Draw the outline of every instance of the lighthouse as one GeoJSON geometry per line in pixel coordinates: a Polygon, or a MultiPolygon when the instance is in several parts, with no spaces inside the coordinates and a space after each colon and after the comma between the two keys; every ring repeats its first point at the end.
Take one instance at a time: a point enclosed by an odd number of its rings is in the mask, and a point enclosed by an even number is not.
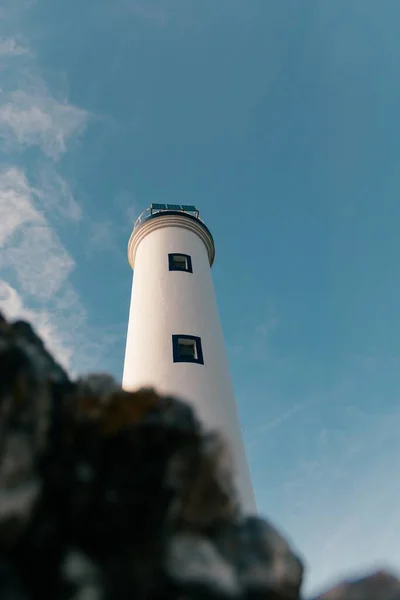
{"type": "Polygon", "coordinates": [[[153,387],[158,393],[176,396],[191,404],[206,427],[219,430],[229,442],[236,468],[236,484],[243,509],[248,513],[256,513],[256,506],[229,367],[211,273],[215,255],[214,239],[195,206],[188,205],[152,204],[137,219],[128,243],[128,260],[134,271],[123,375],[123,389],[136,390],[142,387],[153,387]]]}

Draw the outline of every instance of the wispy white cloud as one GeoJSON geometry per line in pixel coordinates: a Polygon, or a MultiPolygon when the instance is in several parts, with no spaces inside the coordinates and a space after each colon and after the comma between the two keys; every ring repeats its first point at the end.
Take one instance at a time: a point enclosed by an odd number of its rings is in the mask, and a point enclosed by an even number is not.
{"type": "Polygon", "coordinates": [[[118,212],[122,215],[124,224],[123,229],[124,232],[128,232],[131,231],[136,220],[140,213],[145,207],[141,208],[135,194],[131,192],[121,191],[116,196],[114,199],[114,205],[118,212]]]}
{"type": "Polygon", "coordinates": [[[26,224],[22,231],[18,232],[14,239],[14,244],[3,251],[0,263],[1,268],[12,268],[16,275],[21,291],[28,297],[32,297],[37,300],[46,301],[52,298],[68,278],[75,265],[74,261],[62,244],[55,233],[45,222],[43,225],[30,225],[26,224]]]}
{"type": "Polygon", "coordinates": [[[0,213],[7,217],[0,221],[0,265],[4,274],[0,282],[1,288],[1,304],[11,317],[23,316],[32,319],[49,341],[52,334],[62,362],[69,367],[72,356],[71,333],[82,325],[86,317],[85,311],[69,282],[68,278],[74,266],[74,261],[51,228],[43,212],[40,212],[35,204],[35,190],[31,188],[22,169],[15,167],[0,171],[0,213]],[[69,313],[68,328],[63,332],[63,317],[59,321],[59,325],[55,325],[54,316],[60,317],[58,307],[61,303],[69,313]],[[9,280],[15,280],[14,285],[9,280]]]}
{"type": "Polygon", "coordinates": [[[51,215],[53,220],[59,218],[64,221],[79,222],[83,217],[83,212],[80,206],[76,200],[71,190],[69,183],[54,169],[53,165],[47,164],[40,170],[38,180],[41,188],[35,191],[41,206],[46,213],[51,215]]]}
{"type": "Polygon", "coordinates": [[[61,363],[75,373],[94,369],[115,336],[113,331],[104,332],[92,327],[85,307],[71,280],[71,276],[76,266],[74,258],[57,233],[57,225],[70,227],[84,219],[80,205],[76,202],[69,183],[57,172],[54,161],[61,157],[86,126],[90,117],[87,111],[70,103],[65,96],[50,91],[30,46],[17,30],[11,35],[11,29],[17,27],[23,12],[32,5],[31,0],[13,0],[4,4],[0,32],[0,56],[3,75],[0,91],[0,141],[4,155],[10,150],[20,151],[21,164],[0,164],[0,308],[11,318],[27,318],[32,322],[61,363]],[[23,165],[24,149],[36,146],[39,158],[35,172],[35,180],[29,179],[23,165]]]}
{"type": "Polygon", "coordinates": [[[2,0],[2,4],[0,8],[0,15],[4,20],[8,19],[12,19],[28,10],[33,6],[34,6],[37,0],[2,0]]]}
{"type": "MultiPolygon", "coordinates": [[[[16,32],[10,36],[12,28],[11,23],[19,23],[14,14],[14,19],[0,21],[0,56],[2,72],[2,80],[0,90],[0,138],[3,148],[10,150],[37,146],[49,157],[55,160],[65,153],[71,140],[84,130],[90,116],[87,111],[69,102],[65,94],[55,94],[50,91],[36,58],[25,37],[16,32]],[[4,35],[6,29],[9,35],[4,35]]],[[[22,3],[16,0],[17,14],[24,8],[22,3]]],[[[6,13],[10,16],[12,8],[8,7],[6,13]]]]}
{"type": "MultiPolygon", "coordinates": [[[[290,535],[307,560],[306,580],[305,584],[307,594],[327,586],[342,576],[355,576],[369,570],[380,568],[400,569],[400,549],[397,533],[400,527],[400,514],[397,501],[400,491],[397,463],[395,459],[400,453],[400,443],[398,433],[400,426],[400,413],[398,409],[386,412],[383,407],[379,414],[358,414],[349,428],[337,428],[331,422],[328,430],[322,429],[310,434],[308,441],[312,451],[308,453],[308,460],[304,458],[304,445],[299,445],[299,437],[293,434],[291,442],[298,445],[298,455],[295,471],[282,481],[279,496],[282,509],[280,517],[290,535]]],[[[280,455],[280,445],[276,442],[277,461],[280,455]]],[[[289,442],[285,436],[282,448],[289,442]]]]}
{"type": "Polygon", "coordinates": [[[90,220],[87,225],[88,229],[87,238],[87,255],[89,258],[100,252],[112,252],[118,255],[120,260],[126,261],[126,244],[121,248],[121,236],[125,239],[129,236],[133,228],[135,221],[140,213],[140,209],[137,200],[133,194],[122,191],[116,194],[113,200],[113,207],[116,212],[120,214],[122,218],[116,221],[122,223],[122,225],[117,225],[115,220],[90,220]]]}
{"type": "Polygon", "coordinates": [[[48,92],[43,85],[34,84],[30,88],[18,89],[10,93],[0,92],[0,138],[11,147],[40,146],[44,153],[53,159],[57,159],[66,151],[68,142],[71,137],[82,132],[86,126],[89,115],[85,110],[70,104],[65,100],[59,101],[48,92]]]}
{"type": "Polygon", "coordinates": [[[308,401],[303,403],[295,405],[278,416],[267,421],[262,425],[258,427],[250,433],[249,441],[250,443],[256,439],[260,434],[263,434],[272,429],[273,429],[287,421],[299,412],[304,410],[310,407],[313,403],[312,401],[308,401]]]}
{"type": "Polygon", "coordinates": [[[43,310],[31,308],[25,304],[22,295],[4,279],[0,279],[0,307],[7,317],[11,319],[19,319],[24,318],[28,320],[36,327],[43,339],[46,345],[54,354],[59,362],[66,368],[70,368],[73,355],[73,346],[66,337],[62,326],[58,320],[54,318],[54,313],[50,310],[43,310]]]}
{"type": "Polygon", "coordinates": [[[87,250],[89,257],[100,251],[113,251],[117,250],[117,246],[115,236],[115,225],[110,221],[94,221],[89,223],[89,232],[87,240],[87,250]]]}
{"type": "Polygon", "coordinates": [[[274,309],[270,307],[267,312],[267,315],[258,323],[254,326],[254,331],[262,340],[266,340],[274,330],[276,330],[280,323],[274,309]]]}
{"type": "Polygon", "coordinates": [[[25,46],[20,43],[14,38],[0,38],[0,58],[7,58],[20,56],[25,55],[30,55],[30,50],[25,46]]]}
{"type": "Polygon", "coordinates": [[[236,334],[236,340],[229,341],[228,350],[234,358],[238,359],[243,357],[250,358],[254,362],[268,364],[270,368],[272,364],[281,363],[286,359],[273,356],[272,347],[272,340],[273,336],[280,325],[280,321],[275,308],[271,302],[267,302],[265,307],[262,311],[258,311],[244,310],[244,316],[241,316],[241,322],[238,323],[238,330],[236,334]]]}
{"type": "Polygon", "coordinates": [[[121,248],[121,238],[127,240],[133,228],[134,224],[142,209],[140,207],[135,194],[125,191],[119,191],[113,199],[113,207],[115,212],[120,215],[120,218],[115,220],[91,220],[88,226],[88,236],[87,240],[88,248],[88,256],[92,256],[99,251],[111,251],[117,253],[120,259],[126,261],[126,244],[121,248]]]}
{"type": "Polygon", "coordinates": [[[4,247],[9,237],[13,235],[14,231],[19,228],[22,224],[27,223],[44,224],[44,216],[36,210],[32,202],[31,196],[32,192],[22,170],[17,168],[11,168],[2,171],[0,178],[0,212],[2,216],[0,224],[0,247],[4,247]]]}
{"type": "Polygon", "coordinates": [[[2,275],[0,282],[0,306],[9,318],[27,318],[33,323],[62,364],[74,373],[88,371],[95,369],[106,352],[125,333],[120,327],[103,330],[90,326],[87,312],[71,281],[71,276],[75,267],[75,260],[60,240],[51,226],[44,210],[40,208],[41,199],[47,195],[44,191],[31,186],[22,168],[10,167],[0,172],[0,214],[8,216],[0,221],[0,263],[2,275]]]}

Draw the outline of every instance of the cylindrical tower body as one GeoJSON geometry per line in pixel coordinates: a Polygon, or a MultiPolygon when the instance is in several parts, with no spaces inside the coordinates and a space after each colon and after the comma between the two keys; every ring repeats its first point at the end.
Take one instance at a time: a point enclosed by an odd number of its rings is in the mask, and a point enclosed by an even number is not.
{"type": "Polygon", "coordinates": [[[183,207],[193,212],[171,209],[171,205],[153,205],[136,224],[128,244],[128,259],[134,271],[122,387],[129,390],[152,386],[160,393],[172,395],[192,403],[205,426],[221,431],[230,442],[236,467],[237,486],[245,512],[255,513],[256,507],[229,369],[210,268],[214,259],[214,243],[210,232],[200,219],[195,207],[183,207]],[[154,206],[162,208],[154,212],[154,206]]]}

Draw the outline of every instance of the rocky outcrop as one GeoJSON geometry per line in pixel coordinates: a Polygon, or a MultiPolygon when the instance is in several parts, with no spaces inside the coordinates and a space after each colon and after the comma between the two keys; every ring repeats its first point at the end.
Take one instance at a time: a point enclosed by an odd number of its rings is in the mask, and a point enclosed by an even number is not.
{"type": "MultiPolygon", "coordinates": [[[[235,491],[228,447],[217,432],[205,430],[190,406],[176,399],[158,396],[151,388],[127,393],[108,375],[94,375],[73,381],[50,354],[29,324],[21,321],[12,323],[0,316],[0,600],[100,600],[236,599],[295,600],[301,597],[303,562],[271,523],[256,516],[243,516],[235,491]]],[[[377,573],[363,580],[342,584],[321,596],[319,600],[400,600],[400,582],[386,573],[377,573]]]]}

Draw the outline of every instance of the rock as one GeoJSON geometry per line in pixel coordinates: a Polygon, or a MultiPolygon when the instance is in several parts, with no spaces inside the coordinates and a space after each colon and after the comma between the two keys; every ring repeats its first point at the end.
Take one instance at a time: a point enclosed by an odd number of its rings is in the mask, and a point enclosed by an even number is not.
{"type": "Polygon", "coordinates": [[[300,559],[291,548],[288,543],[270,523],[263,519],[255,517],[249,517],[238,522],[232,522],[214,532],[215,543],[222,555],[232,563],[235,567],[242,590],[246,597],[270,596],[276,598],[298,599],[303,573],[303,566],[300,559]]]}
{"type": "Polygon", "coordinates": [[[209,531],[208,536],[185,532],[172,537],[169,542],[167,554],[168,575],[172,577],[176,585],[181,585],[182,591],[190,589],[207,593],[208,597],[242,598],[295,599],[299,598],[303,569],[300,559],[293,553],[288,544],[272,525],[259,518],[253,517],[235,521],[225,521],[209,531]]]}
{"type": "Polygon", "coordinates": [[[48,423],[47,415],[51,399],[50,378],[57,371],[55,363],[29,325],[21,322],[10,324],[1,316],[0,321],[0,509],[0,550],[5,551],[16,542],[24,526],[28,522],[38,496],[41,485],[36,466],[36,458],[43,445],[48,423]]]}
{"type": "MultiPolygon", "coordinates": [[[[244,600],[299,600],[303,573],[302,561],[279,532],[267,521],[255,516],[245,517],[238,502],[233,476],[234,468],[229,446],[218,432],[205,430],[191,407],[178,399],[160,396],[150,388],[128,393],[108,374],[91,375],[72,381],[48,351],[31,326],[23,321],[10,323],[0,315],[0,598],[7,600],[157,600],[233,599],[244,600]]],[[[378,574],[362,581],[344,584],[321,596],[318,600],[399,600],[399,581],[385,574],[378,574]]]]}
{"type": "Polygon", "coordinates": [[[357,580],[340,583],[329,591],[322,594],[315,600],[400,600],[400,581],[391,574],[384,571],[380,571],[376,573],[357,580]]]}
{"type": "Polygon", "coordinates": [[[29,594],[23,586],[16,569],[8,562],[4,560],[0,560],[0,594],[2,600],[29,600],[29,594]]]}
{"type": "Polygon", "coordinates": [[[225,521],[236,521],[240,516],[240,510],[232,478],[233,468],[232,459],[227,445],[221,436],[215,432],[209,432],[199,436],[189,444],[183,445],[171,458],[168,464],[166,479],[167,486],[179,492],[174,496],[174,500],[169,509],[169,518],[173,521],[175,528],[199,532],[206,531],[211,527],[225,521]]]}
{"type": "Polygon", "coordinates": [[[182,593],[188,593],[191,597],[197,595],[207,597],[236,598],[240,597],[243,591],[235,565],[227,560],[218,550],[212,540],[198,534],[190,533],[182,533],[171,537],[168,543],[165,566],[167,575],[182,593]]]}

